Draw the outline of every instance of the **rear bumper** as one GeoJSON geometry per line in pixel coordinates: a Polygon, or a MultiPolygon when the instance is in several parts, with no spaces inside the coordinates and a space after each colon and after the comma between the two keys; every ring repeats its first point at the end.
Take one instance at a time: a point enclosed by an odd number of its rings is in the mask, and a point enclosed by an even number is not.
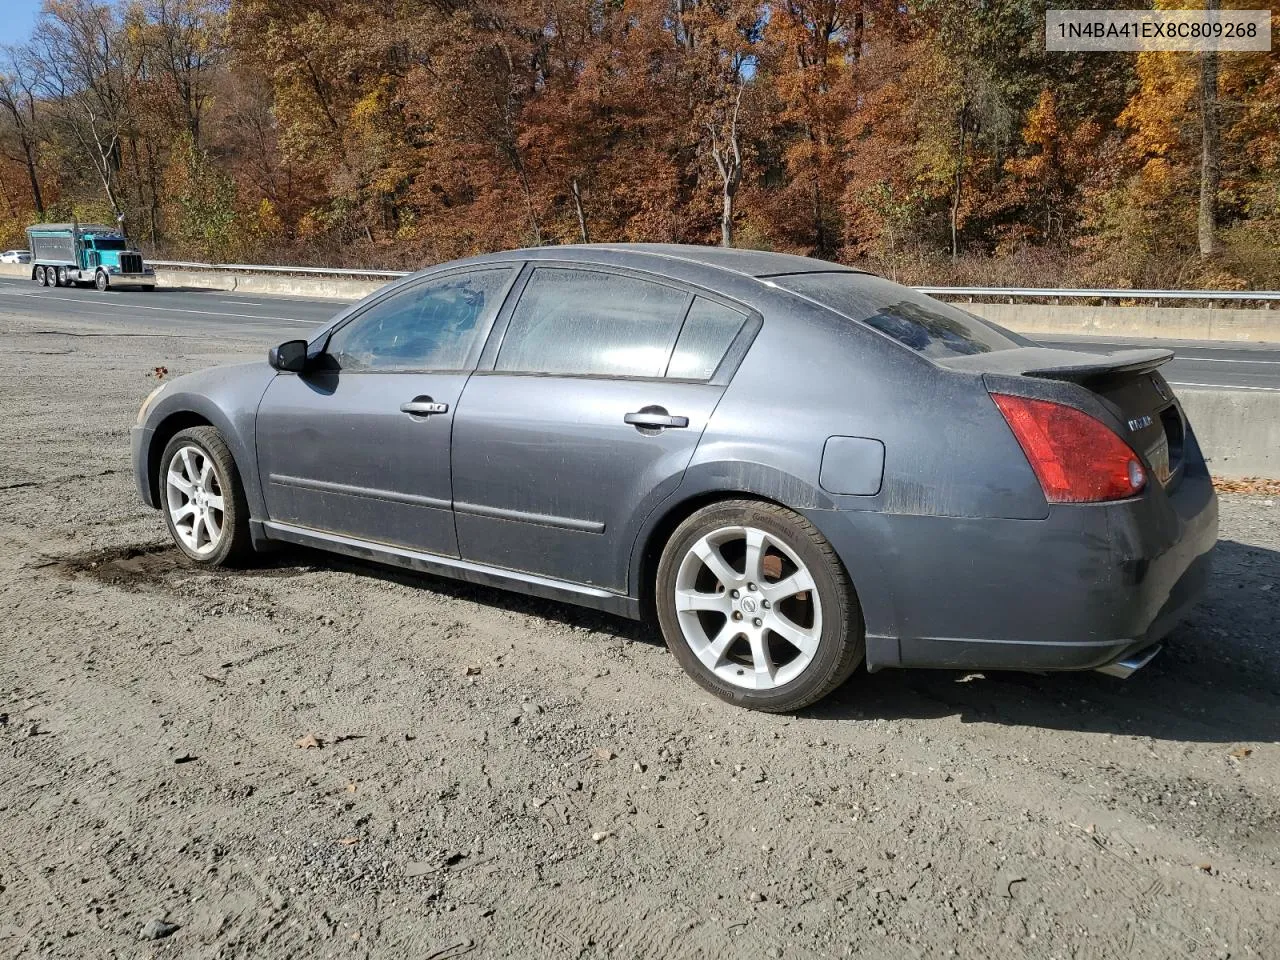
{"type": "Polygon", "coordinates": [[[1218,525],[1217,499],[1204,468],[1183,477],[1176,491],[1151,490],[1135,500],[1099,505],[1056,505],[1045,520],[970,519],[816,511],[809,516],[829,538],[846,564],[862,603],[867,632],[867,665],[872,670],[890,666],[1049,671],[1099,669],[1143,651],[1169,632],[1192,608],[1206,588],[1218,525]]]}

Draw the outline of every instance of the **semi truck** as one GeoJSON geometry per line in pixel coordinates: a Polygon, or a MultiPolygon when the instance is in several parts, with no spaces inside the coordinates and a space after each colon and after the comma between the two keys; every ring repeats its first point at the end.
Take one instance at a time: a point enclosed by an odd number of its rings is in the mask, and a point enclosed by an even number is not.
{"type": "Polygon", "coordinates": [[[146,290],[154,289],[156,278],[153,267],[145,263],[141,253],[130,247],[124,234],[118,229],[101,225],[72,223],[68,224],[39,224],[28,227],[26,231],[31,253],[32,279],[43,286],[64,286],[94,284],[100,292],[116,286],[134,286],[146,290]]]}

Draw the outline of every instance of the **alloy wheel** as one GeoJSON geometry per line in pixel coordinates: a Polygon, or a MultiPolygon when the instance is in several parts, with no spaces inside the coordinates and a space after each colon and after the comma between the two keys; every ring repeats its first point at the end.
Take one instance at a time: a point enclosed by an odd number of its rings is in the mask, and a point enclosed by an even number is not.
{"type": "Polygon", "coordinates": [[[167,509],[174,528],[185,547],[198,556],[207,556],[217,549],[224,535],[225,511],[222,487],[210,455],[198,446],[185,444],[175,452],[168,465],[165,480],[167,509]]]}
{"type": "Polygon", "coordinates": [[[675,603],[680,629],[691,650],[707,668],[723,681],[738,687],[760,691],[782,686],[798,678],[815,658],[822,634],[822,611],[812,574],[797,554],[777,536],[753,526],[729,526],[712,531],[695,542],[682,559],[676,576],[675,603]]]}

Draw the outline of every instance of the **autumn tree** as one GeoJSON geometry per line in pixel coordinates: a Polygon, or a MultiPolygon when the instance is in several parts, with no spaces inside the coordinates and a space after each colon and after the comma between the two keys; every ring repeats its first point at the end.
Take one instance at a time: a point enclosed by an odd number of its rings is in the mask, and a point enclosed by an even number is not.
{"type": "Polygon", "coordinates": [[[27,176],[33,212],[38,220],[44,217],[45,208],[38,170],[38,155],[43,135],[41,127],[42,120],[37,107],[39,78],[37,66],[28,51],[12,46],[6,48],[0,61],[0,112],[5,122],[3,129],[8,156],[22,164],[27,176]]]}
{"type": "Polygon", "coordinates": [[[94,0],[48,0],[37,23],[32,45],[32,56],[39,69],[41,95],[50,103],[49,122],[79,149],[79,155],[90,164],[114,216],[124,218],[120,182],[123,142],[134,117],[131,98],[142,65],[139,50],[130,44],[120,24],[119,13],[112,5],[94,0]]]}
{"type": "Polygon", "coordinates": [[[862,55],[867,11],[862,0],[791,0],[773,7],[765,32],[766,48],[760,76],[772,86],[780,107],[775,119],[775,134],[783,143],[781,152],[785,178],[774,204],[774,227],[789,248],[824,257],[833,257],[841,244],[843,225],[838,203],[841,192],[844,151],[843,125],[853,100],[848,81],[848,66],[862,55]]]}
{"type": "MultiPolygon", "coordinates": [[[[759,246],[867,264],[905,281],[1233,286],[1280,283],[1280,72],[1272,53],[1077,55],[1044,50],[1042,4],[1016,0],[840,0],[404,0],[376,9],[361,0],[49,0],[31,42],[0,58],[0,230],[11,244],[30,217],[124,218],[148,247],[186,257],[237,258],[397,267],[503,247],[570,242],[665,241],[759,246]]],[[[1154,0],[1159,7],[1186,7],[1192,0],[1154,0]]],[[[1107,8],[1105,0],[1077,0],[1082,8],[1107,8]]]]}

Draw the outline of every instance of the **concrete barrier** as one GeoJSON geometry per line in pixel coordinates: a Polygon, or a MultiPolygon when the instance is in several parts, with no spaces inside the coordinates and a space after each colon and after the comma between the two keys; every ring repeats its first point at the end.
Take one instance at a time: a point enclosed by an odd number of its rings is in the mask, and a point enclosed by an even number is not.
{"type": "Polygon", "coordinates": [[[1252,477],[1280,479],[1280,391],[1179,387],[1178,397],[1193,428],[1214,476],[1229,479],[1252,477]]]}
{"type": "Polygon", "coordinates": [[[1230,341],[1245,342],[1280,341],[1280,310],[1200,307],[1108,306],[967,303],[961,302],[957,306],[1007,328],[1031,337],[1060,335],[1230,341]]]}
{"type": "MultiPolygon", "coordinates": [[[[158,287],[210,289],[249,294],[277,295],[350,301],[358,300],[385,285],[385,281],[365,281],[334,278],[294,276],[279,274],[238,274],[227,271],[194,271],[170,269],[159,269],[156,274],[158,287]]],[[[32,267],[28,264],[0,264],[0,276],[29,279],[32,267]]]]}
{"type": "Polygon", "coordinates": [[[390,282],[318,277],[292,276],[280,274],[234,273],[226,271],[193,271],[161,268],[157,273],[158,286],[164,288],[201,288],[243,293],[352,301],[359,300],[390,282]]]}

